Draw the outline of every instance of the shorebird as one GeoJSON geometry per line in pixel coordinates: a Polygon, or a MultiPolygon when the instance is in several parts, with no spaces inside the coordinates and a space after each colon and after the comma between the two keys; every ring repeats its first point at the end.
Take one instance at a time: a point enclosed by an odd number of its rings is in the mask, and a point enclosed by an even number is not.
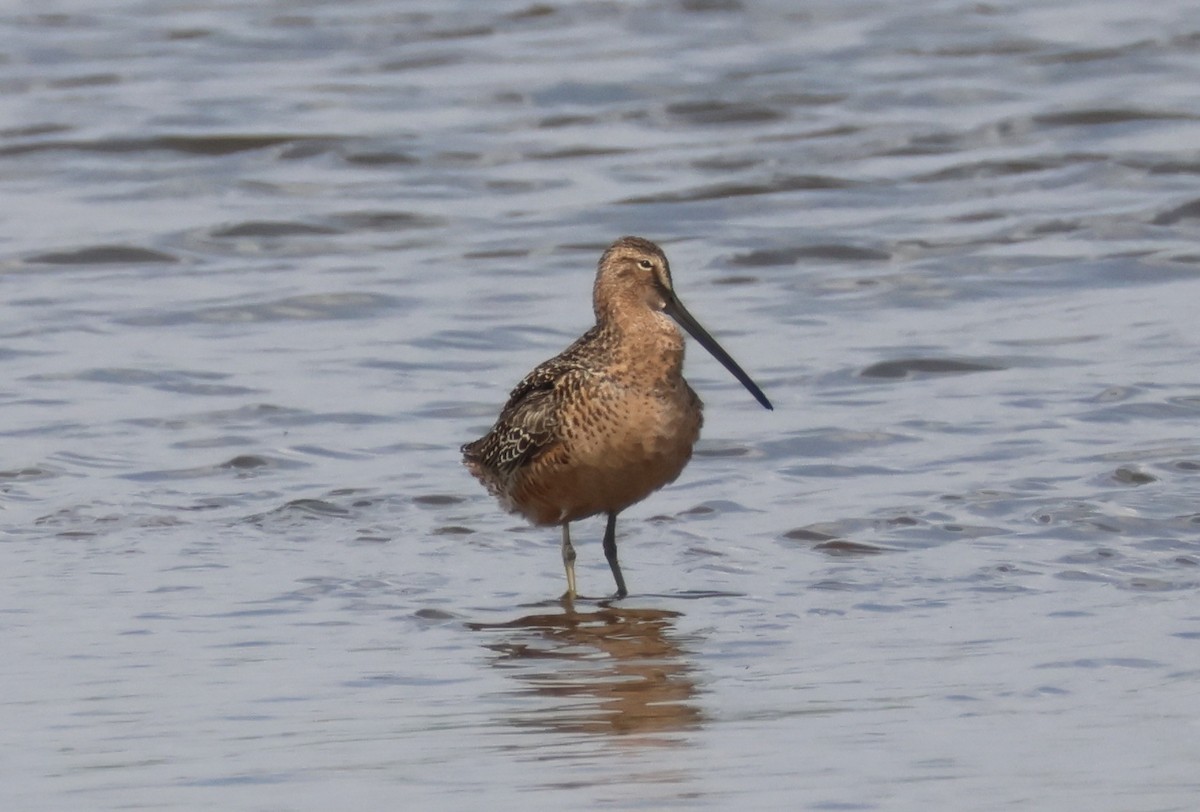
{"type": "Polygon", "coordinates": [[[566,599],[576,596],[575,555],[568,527],[574,521],[603,513],[608,517],[602,545],[621,599],[628,594],[616,552],[616,521],[618,513],[676,479],[690,459],[702,425],[702,402],[683,377],[684,339],[678,324],[732,373],[767,410],[774,408],[759,387],[685,308],[674,291],[668,260],[657,244],[639,237],[621,237],[600,258],[592,295],[596,324],[560,354],[536,367],[514,388],[489,433],[462,446],[463,463],[507,509],[540,526],[561,525],[561,550],[567,581],[566,599]]]}

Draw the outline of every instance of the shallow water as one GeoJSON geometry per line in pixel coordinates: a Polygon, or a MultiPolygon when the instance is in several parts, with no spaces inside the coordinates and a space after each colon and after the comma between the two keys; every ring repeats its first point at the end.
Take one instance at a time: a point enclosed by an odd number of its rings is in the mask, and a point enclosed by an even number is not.
{"type": "Polygon", "coordinates": [[[640,808],[1193,810],[1200,785],[1200,508],[1200,377],[1195,373],[1200,231],[1200,10],[1185,2],[852,3],[689,2],[162,4],[18,3],[0,18],[0,408],[0,663],[4,809],[640,808]],[[503,514],[459,464],[457,446],[486,430],[511,385],[589,325],[593,263],[606,243],[629,232],[664,244],[683,300],[776,402],[768,414],[698,348],[688,376],[707,404],[705,435],[682,479],[621,516],[621,555],[632,596],[614,603],[596,519],[575,526],[583,600],[565,607],[556,533],[503,514]]]}

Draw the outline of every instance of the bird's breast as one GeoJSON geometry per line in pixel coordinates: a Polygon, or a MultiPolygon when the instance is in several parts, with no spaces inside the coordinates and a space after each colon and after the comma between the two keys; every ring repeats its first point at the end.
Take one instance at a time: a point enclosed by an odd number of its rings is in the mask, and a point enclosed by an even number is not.
{"type": "Polygon", "coordinates": [[[569,385],[560,385],[555,394],[556,443],[517,473],[509,504],[537,524],[553,524],[607,512],[619,512],[676,479],[689,461],[702,424],[701,402],[682,377],[683,343],[677,329],[663,315],[642,324],[638,333],[615,330],[598,333],[569,385]]]}
{"type": "Polygon", "coordinates": [[[568,489],[573,496],[564,500],[564,509],[568,518],[618,511],[643,499],[654,491],[675,480],[689,461],[702,424],[701,402],[680,378],[677,386],[664,389],[631,390],[612,383],[601,386],[587,405],[572,413],[564,426],[563,462],[556,474],[571,483],[568,489]]]}

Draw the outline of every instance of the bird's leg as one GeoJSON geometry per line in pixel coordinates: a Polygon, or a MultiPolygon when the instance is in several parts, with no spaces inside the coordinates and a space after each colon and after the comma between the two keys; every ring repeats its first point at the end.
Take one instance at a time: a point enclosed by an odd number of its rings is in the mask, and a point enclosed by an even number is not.
{"type": "Polygon", "coordinates": [[[617,512],[609,512],[607,519],[607,524],[603,544],[604,553],[612,571],[617,587],[616,598],[625,598],[628,593],[618,560],[615,535],[617,512]]]}
{"type": "Polygon", "coordinates": [[[570,539],[569,530],[569,523],[564,521],[562,525],[562,556],[567,579],[567,590],[564,597],[574,598],[576,594],[576,585],[574,564],[576,559],[576,553],[570,539]]]}

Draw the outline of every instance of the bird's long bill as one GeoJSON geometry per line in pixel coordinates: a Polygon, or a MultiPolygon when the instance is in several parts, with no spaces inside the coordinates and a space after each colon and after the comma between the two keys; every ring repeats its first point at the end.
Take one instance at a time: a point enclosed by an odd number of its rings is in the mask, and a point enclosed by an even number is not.
{"type": "Polygon", "coordinates": [[[757,400],[766,409],[773,410],[773,406],[762,391],[749,376],[703,327],[694,318],[673,294],[668,294],[664,311],[678,323],[702,346],[728,370],[757,400]]]}

